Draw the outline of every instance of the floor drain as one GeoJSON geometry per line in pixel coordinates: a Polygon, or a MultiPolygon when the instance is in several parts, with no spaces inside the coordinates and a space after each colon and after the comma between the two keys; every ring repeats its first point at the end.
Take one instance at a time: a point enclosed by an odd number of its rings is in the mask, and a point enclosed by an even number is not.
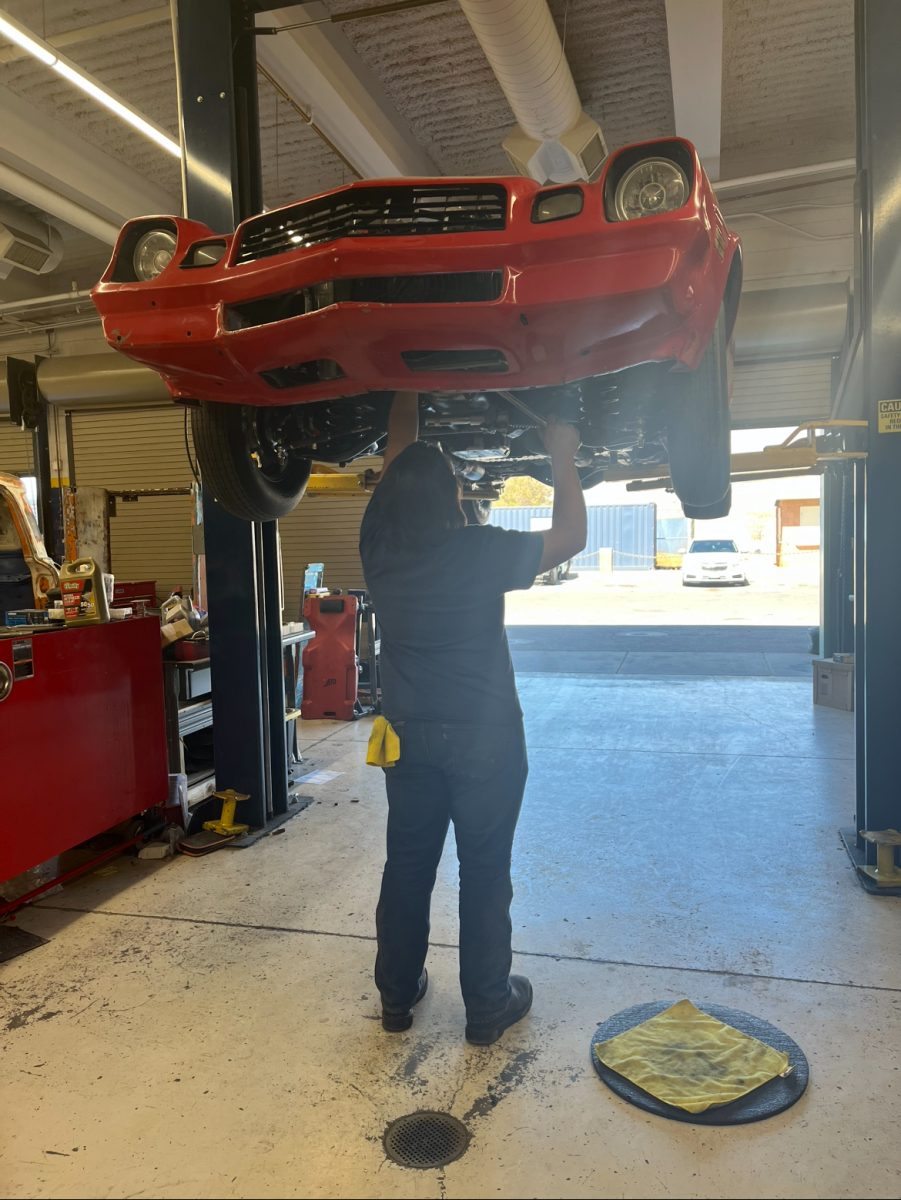
{"type": "Polygon", "coordinates": [[[441,1167],[461,1157],[468,1147],[471,1135],[465,1125],[450,1114],[432,1111],[420,1111],[399,1118],[390,1123],[385,1131],[383,1139],[386,1155],[392,1161],[407,1168],[426,1169],[441,1167]]]}

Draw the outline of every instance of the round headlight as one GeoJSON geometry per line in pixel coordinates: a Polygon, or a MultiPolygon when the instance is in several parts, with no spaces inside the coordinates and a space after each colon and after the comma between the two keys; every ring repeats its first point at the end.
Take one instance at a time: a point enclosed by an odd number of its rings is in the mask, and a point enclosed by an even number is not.
{"type": "Polygon", "coordinates": [[[617,218],[621,220],[629,220],[674,211],[686,203],[689,193],[689,184],[686,174],[678,164],[668,159],[655,158],[643,160],[625,172],[616,189],[614,204],[617,218]]]}
{"type": "Polygon", "coordinates": [[[135,274],[138,280],[147,281],[156,277],[169,265],[174,255],[177,243],[175,235],[170,230],[151,230],[141,236],[136,243],[133,255],[133,265],[135,274]]]}

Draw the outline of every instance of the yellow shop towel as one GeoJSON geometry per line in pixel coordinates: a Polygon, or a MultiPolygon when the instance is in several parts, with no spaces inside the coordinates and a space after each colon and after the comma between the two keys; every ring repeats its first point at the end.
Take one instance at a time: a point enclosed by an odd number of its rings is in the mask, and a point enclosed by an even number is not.
{"type": "Polygon", "coordinates": [[[594,1047],[598,1060],[663,1102],[696,1113],[736,1100],[776,1077],[791,1072],[788,1056],[701,1011],[686,998],[646,1021],[594,1047]]]}
{"type": "Polygon", "coordinates": [[[367,749],[367,764],[380,767],[393,767],[400,757],[400,740],[395,730],[384,716],[377,716],[374,721],[367,749]]]}

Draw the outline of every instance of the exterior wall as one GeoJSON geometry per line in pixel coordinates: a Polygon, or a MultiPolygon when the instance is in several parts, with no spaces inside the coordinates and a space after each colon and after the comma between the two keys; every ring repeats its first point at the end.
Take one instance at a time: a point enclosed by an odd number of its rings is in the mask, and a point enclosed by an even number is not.
{"type": "Polygon", "coordinates": [[[820,508],[820,499],[783,499],[776,502],[776,528],[777,534],[776,565],[786,565],[794,556],[819,552],[821,543],[820,508]]]}

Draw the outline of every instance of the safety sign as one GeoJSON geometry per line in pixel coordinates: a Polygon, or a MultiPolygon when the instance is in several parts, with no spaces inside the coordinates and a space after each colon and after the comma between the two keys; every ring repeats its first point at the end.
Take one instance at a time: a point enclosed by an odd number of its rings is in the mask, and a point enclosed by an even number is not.
{"type": "Polygon", "coordinates": [[[878,433],[901,433],[901,399],[878,401],[878,433]]]}

